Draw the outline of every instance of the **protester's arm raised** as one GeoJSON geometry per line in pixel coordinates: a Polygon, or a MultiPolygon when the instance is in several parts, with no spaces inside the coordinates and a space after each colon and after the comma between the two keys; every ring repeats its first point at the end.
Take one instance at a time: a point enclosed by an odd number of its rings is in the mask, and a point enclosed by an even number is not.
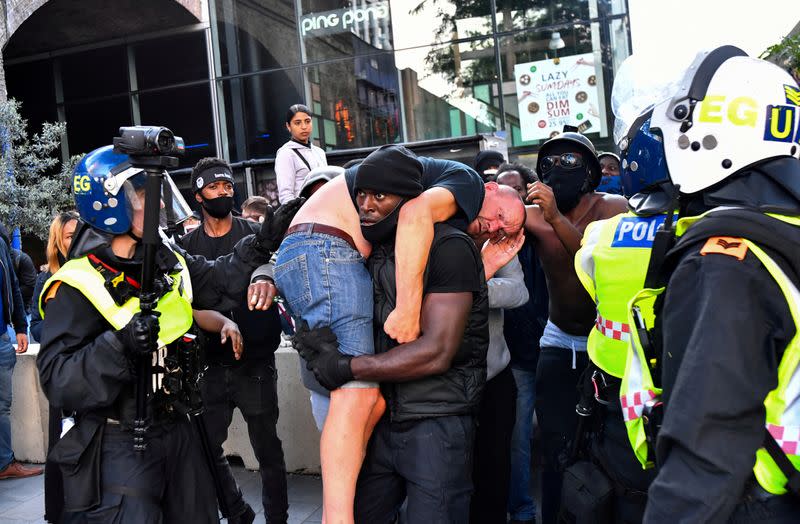
{"type": "Polygon", "coordinates": [[[528,191],[527,200],[533,204],[537,205],[538,209],[530,207],[526,208],[527,214],[525,228],[535,235],[541,234],[542,220],[550,225],[571,257],[580,249],[582,234],[557,208],[552,188],[542,182],[537,182],[528,185],[528,191]]]}
{"type": "Polygon", "coordinates": [[[401,344],[413,341],[420,335],[420,312],[422,300],[423,275],[427,263],[434,232],[434,224],[449,219],[457,212],[458,208],[454,195],[449,191],[441,187],[433,187],[407,203],[401,208],[396,237],[396,261],[397,307],[392,311],[384,324],[385,333],[401,344]]]}

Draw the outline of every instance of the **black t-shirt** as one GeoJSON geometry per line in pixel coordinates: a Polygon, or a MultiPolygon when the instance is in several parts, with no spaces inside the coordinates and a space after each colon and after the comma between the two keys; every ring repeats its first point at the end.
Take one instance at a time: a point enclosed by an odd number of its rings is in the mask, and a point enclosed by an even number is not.
{"type": "MultiPolygon", "coordinates": [[[[477,217],[483,202],[485,190],[483,181],[473,169],[459,162],[419,156],[418,159],[423,165],[422,185],[424,190],[436,187],[443,187],[452,193],[458,206],[458,211],[447,223],[465,232],[470,222],[477,217]]],[[[345,176],[349,191],[355,206],[355,176],[358,166],[353,166],[346,171],[345,176]]]]}
{"type": "Polygon", "coordinates": [[[220,237],[211,237],[207,234],[202,226],[195,229],[181,238],[179,242],[182,247],[189,253],[195,255],[201,255],[210,260],[213,260],[221,256],[231,253],[236,243],[247,235],[255,233],[259,230],[259,224],[237,217],[233,217],[231,229],[227,234],[220,237]]]}
{"type": "Polygon", "coordinates": [[[427,276],[424,288],[424,293],[446,293],[469,292],[477,293],[481,291],[481,275],[479,269],[473,265],[465,266],[465,262],[472,259],[473,255],[468,244],[471,240],[461,237],[449,237],[434,247],[430,255],[427,270],[427,276]]]}
{"type": "MultiPolygon", "coordinates": [[[[241,299],[240,306],[224,314],[235,321],[243,335],[244,351],[241,362],[257,360],[272,360],[274,352],[280,342],[280,323],[276,306],[265,312],[248,310],[245,291],[241,299]]],[[[181,246],[190,254],[203,256],[211,260],[230,253],[239,240],[259,230],[260,224],[237,217],[233,217],[231,229],[227,234],[220,237],[210,237],[202,226],[197,228],[180,239],[181,246]]],[[[223,346],[219,340],[219,333],[206,333],[208,340],[206,347],[207,357],[210,363],[230,365],[238,362],[234,359],[230,340],[223,346]]]]}

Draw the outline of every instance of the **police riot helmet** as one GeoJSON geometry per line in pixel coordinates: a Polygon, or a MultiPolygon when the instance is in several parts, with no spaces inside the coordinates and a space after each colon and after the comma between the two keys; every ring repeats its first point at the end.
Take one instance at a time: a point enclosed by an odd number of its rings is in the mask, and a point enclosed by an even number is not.
{"type": "Polygon", "coordinates": [[[705,190],[757,163],[773,158],[797,156],[798,149],[800,110],[800,88],[788,73],[772,63],[749,57],[741,50],[733,46],[725,46],[698,54],[685,73],[676,94],[655,106],[650,127],[662,135],[665,154],[672,182],[680,188],[681,193],[692,194],[705,190]]]}
{"type": "MultiPolygon", "coordinates": [[[[100,231],[116,235],[130,232],[134,211],[143,209],[144,201],[143,191],[146,178],[145,172],[140,168],[132,166],[128,155],[114,153],[113,146],[109,145],[97,149],[84,156],[73,171],[73,190],[77,209],[83,221],[90,226],[100,231]]],[[[180,223],[191,215],[191,210],[169,175],[165,175],[163,184],[169,186],[168,190],[162,192],[162,196],[169,194],[172,206],[165,206],[174,213],[175,223],[180,223]]]]}
{"type": "Polygon", "coordinates": [[[542,177],[542,163],[545,158],[549,156],[552,149],[559,144],[567,144],[575,148],[575,151],[581,153],[585,160],[585,165],[589,174],[589,186],[591,191],[595,190],[600,183],[602,176],[602,172],[601,168],[594,145],[587,137],[580,133],[576,132],[563,132],[550,139],[543,143],[538,153],[536,170],[538,175],[542,177]]]}
{"type": "Polygon", "coordinates": [[[624,196],[629,199],[636,194],[648,190],[654,189],[664,184],[670,183],[670,178],[666,163],[663,144],[661,136],[650,128],[652,111],[648,111],[635,122],[626,136],[621,139],[618,146],[622,156],[620,177],[624,196]]]}

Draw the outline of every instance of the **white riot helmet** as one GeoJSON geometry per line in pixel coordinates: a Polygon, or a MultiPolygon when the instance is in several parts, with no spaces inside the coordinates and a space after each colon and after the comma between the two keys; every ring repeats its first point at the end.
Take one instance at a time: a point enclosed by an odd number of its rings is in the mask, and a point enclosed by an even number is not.
{"type": "Polygon", "coordinates": [[[657,105],[653,112],[651,128],[659,130],[663,137],[667,164],[673,183],[680,186],[681,193],[689,194],[704,190],[757,162],[771,158],[797,155],[800,138],[800,91],[797,84],[788,73],[772,63],[750,57],[734,46],[723,46],[712,51],[699,54],[686,72],[677,94],[657,105]]]}

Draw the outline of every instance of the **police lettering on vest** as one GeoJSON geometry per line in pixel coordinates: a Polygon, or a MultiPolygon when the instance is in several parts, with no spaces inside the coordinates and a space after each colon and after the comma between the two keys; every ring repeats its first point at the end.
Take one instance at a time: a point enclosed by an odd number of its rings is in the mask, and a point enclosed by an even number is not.
{"type": "Polygon", "coordinates": [[[653,242],[656,232],[666,218],[665,214],[645,217],[627,213],[589,224],[583,237],[582,246],[575,258],[575,270],[581,282],[598,307],[595,327],[589,335],[587,350],[593,363],[608,374],[618,378],[623,377],[631,333],[631,325],[627,317],[628,301],[643,288],[653,242]]]}

